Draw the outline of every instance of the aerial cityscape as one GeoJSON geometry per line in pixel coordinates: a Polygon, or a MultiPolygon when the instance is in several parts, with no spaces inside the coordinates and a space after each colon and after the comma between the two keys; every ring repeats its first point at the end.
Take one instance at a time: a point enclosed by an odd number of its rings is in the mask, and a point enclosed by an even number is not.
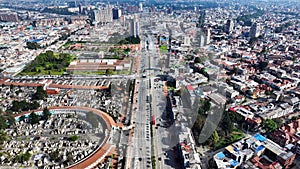
{"type": "Polygon", "coordinates": [[[300,169],[300,0],[136,0],[0,0],[0,169],[62,169],[205,169],[300,169]]]}

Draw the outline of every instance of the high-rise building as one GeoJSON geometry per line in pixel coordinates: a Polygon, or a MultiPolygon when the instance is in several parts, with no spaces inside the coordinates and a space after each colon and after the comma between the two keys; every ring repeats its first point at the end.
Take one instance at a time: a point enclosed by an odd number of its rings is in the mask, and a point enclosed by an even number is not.
{"type": "Polygon", "coordinates": [[[208,29],[205,29],[205,43],[204,41],[205,45],[206,45],[210,44],[211,32],[210,28],[206,28],[208,29]]]}
{"type": "Polygon", "coordinates": [[[211,33],[211,29],[209,28],[204,28],[200,36],[199,43],[200,41],[200,47],[206,46],[206,45],[210,44],[211,33]]]}
{"type": "Polygon", "coordinates": [[[155,6],[153,4],[151,7],[151,12],[154,13],[155,11],[155,6]]]}
{"type": "Polygon", "coordinates": [[[122,13],[121,9],[115,8],[113,8],[112,11],[113,16],[113,20],[119,19],[122,14],[122,13]]]}
{"type": "Polygon", "coordinates": [[[0,21],[7,22],[18,22],[19,20],[17,13],[11,12],[0,12],[0,21]]]}
{"type": "Polygon", "coordinates": [[[227,22],[225,26],[225,31],[227,34],[231,34],[233,30],[234,26],[234,24],[233,20],[227,20],[227,22]]]}
{"type": "Polygon", "coordinates": [[[139,12],[142,12],[143,10],[143,5],[141,1],[139,4],[139,12]]]}
{"type": "Polygon", "coordinates": [[[197,27],[202,28],[204,27],[206,15],[206,11],[204,10],[202,11],[200,11],[199,21],[198,22],[197,27]]]}
{"type": "Polygon", "coordinates": [[[113,17],[112,8],[110,6],[106,6],[108,7],[97,9],[98,10],[94,10],[94,14],[95,20],[97,23],[108,23],[113,21],[113,17]]]}
{"type": "Polygon", "coordinates": [[[260,27],[258,23],[253,23],[250,29],[249,36],[252,37],[258,37],[260,34],[260,27]]]}
{"type": "Polygon", "coordinates": [[[186,46],[190,46],[190,37],[189,36],[185,36],[184,39],[184,45],[186,46]]]}
{"type": "Polygon", "coordinates": [[[130,36],[138,37],[139,35],[139,19],[138,15],[133,15],[135,16],[132,16],[128,18],[127,19],[128,24],[127,22],[127,24],[129,29],[130,36]]]}
{"type": "Polygon", "coordinates": [[[79,9],[79,14],[83,13],[82,12],[82,5],[80,3],[78,7],[79,9]]]}
{"type": "Polygon", "coordinates": [[[127,8],[127,13],[135,13],[139,12],[139,6],[133,5],[128,5],[127,8]]]}

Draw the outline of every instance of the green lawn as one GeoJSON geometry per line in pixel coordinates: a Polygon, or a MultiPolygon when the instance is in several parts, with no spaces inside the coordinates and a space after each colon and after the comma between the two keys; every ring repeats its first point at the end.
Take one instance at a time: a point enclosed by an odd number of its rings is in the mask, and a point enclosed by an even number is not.
{"type": "Polygon", "coordinates": [[[69,65],[75,58],[74,56],[70,54],[60,53],[55,53],[51,51],[47,51],[46,53],[42,53],[38,56],[36,57],[34,61],[33,61],[25,67],[25,69],[18,75],[62,75],[65,71],[66,69],[69,65]]]}
{"type": "Polygon", "coordinates": [[[233,132],[229,135],[229,136],[221,138],[220,138],[219,142],[215,144],[212,148],[212,150],[217,150],[224,147],[229,145],[245,137],[244,133],[241,131],[237,130],[233,132]]]}
{"type": "Polygon", "coordinates": [[[71,72],[71,74],[78,75],[123,75],[121,74],[129,75],[130,73],[130,71],[115,71],[111,70],[111,71],[108,72],[110,73],[106,73],[106,71],[77,71],[71,72]]]}
{"type": "Polygon", "coordinates": [[[160,48],[160,52],[167,52],[168,50],[168,49],[167,45],[161,45],[160,48]]]}

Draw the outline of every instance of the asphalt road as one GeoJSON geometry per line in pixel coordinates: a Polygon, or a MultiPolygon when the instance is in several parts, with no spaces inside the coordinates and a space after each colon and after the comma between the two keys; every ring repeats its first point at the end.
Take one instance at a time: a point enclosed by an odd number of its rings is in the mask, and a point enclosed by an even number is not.
{"type": "MultiPolygon", "coordinates": [[[[140,77],[137,77],[138,88],[138,92],[137,103],[138,104],[136,113],[135,114],[135,121],[134,119],[135,127],[132,141],[131,154],[132,160],[131,164],[131,168],[141,169],[150,168],[152,167],[151,162],[151,145],[150,122],[150,105],[147,101],[147,99],[146,99],[149,94],[149,86],[150,88],[149,79],[147,78],[142,78],[141,75],[144,72],[140,72],[140,77]]],[[[147,51],[142,51],[141,55],[140,64],[140,70],[143,70],[147,68],[149,64],[148,55],[147,51]]]]}
{"type": "Polygon", "coordinates": [[[163,82],[161,81],[155,82],[154,78],[157,79],[157,75],[161,74],[159,62],[160,57],[159,48],[155,45],[155,41],[154,37],[149,37],[149,57],[150,63],[149,67],[153,68],[155,69],[150,70],[151,86],[150,93],[152,96],[151,105],[152,103],[152,113],[156,120],[156,125],[159,124],[158,128],[153,125],[154,141],[154,152],[156,160],[156,169],[169,169],[180,168],[180,163],[178,163],[178,159],[176,162],[177,152],[172,149],[178,142],[176,134],[176,129],[174,125],[170,127],[164,127],[164,123],[160,120],[165,109],[166,103],[166,99],[163,93],[163,90],[161,86],[163,82]]]}

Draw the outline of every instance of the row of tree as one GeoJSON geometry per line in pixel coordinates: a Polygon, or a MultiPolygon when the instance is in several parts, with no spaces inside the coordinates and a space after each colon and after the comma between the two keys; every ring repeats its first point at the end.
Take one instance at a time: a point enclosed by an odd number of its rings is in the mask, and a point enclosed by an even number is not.
{"type": "Polygon", "coordinates": [[[14,158],[14,162],[22,163],[29,160],[31,156],[32,155],[28,152],[24,153],[22,153],[18,155],[14,158]]]}
{"type": "Polygon", "coordinates": [[[140,44],[140,37],[139,36],[135,37],[133,36],[129,36],[131,37],[126,37],[126,38],[120,41],[119,42],[120,45],[127,44],[140,44]]]}
{"type": "Polygon", "coordinates": [[[0,130],[2,130],[11,127],[9,126],[13,126],[15,124],[15,120],[13,116],[8,114],[2,115],[1,113],[0,115],[0,130]]]}
{"type": "Polygon", "coordinates": [[[32,99],[37,100],[45,100],[43,99],[47,98],[47,94],[45,90],[44,90],[42,86],[38,86],[36,91],[33,95],[32,99]]]}
{"type": "Polygon", "coordinates": [[[41,48],[41,46],[36,42],[26,42],[26,46],[28,49],[32,49],[36,50],[41,48]]]}
{"type": "Polygon", "coordinates": [[[29,102],[25,101],[27,100],[23,100],[19,101],[16,100],[12,101],[12,105],[9,110],[9,111],[16,112],[26,111],[38,109],[40,106],[40,105],[37,101],[29,102]]]}
{"type": "MultiPolygon", "coordinates": [[[[40,120],[48,120],[50,118],[51,114],[49,110],[47,109],[49,108],[44,108],[44,109],[41,116],[38,115],[34,112],[31,113],[28,118],[27,121],[28,122],[31,124],[35,124],[39,123],[40,120]]],[[[26,121],[26,117],[24,115],[20,117],[19,120],[22,121],[26,121]]]]}

